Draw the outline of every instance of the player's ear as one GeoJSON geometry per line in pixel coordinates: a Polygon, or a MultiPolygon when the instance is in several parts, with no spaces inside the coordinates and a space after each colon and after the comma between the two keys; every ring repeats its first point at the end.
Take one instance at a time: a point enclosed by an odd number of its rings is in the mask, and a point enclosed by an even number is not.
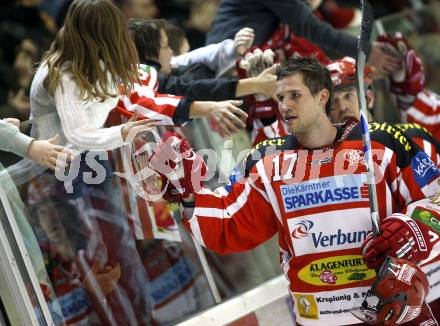
{"type": "Polygon", "coordinates": [[[375,95],[372,89],[367,89],[366,93],[367,107],[369,109],[373,108],[375,101],[375,95]]]}
{"type": "Polygon", "coordinates": [[[318,94],[319,98],[319,102],[321,106],[325,109],[327,103],[330,99],[330,94],[328,90],[329,89],[323,88],[318,94]]]}

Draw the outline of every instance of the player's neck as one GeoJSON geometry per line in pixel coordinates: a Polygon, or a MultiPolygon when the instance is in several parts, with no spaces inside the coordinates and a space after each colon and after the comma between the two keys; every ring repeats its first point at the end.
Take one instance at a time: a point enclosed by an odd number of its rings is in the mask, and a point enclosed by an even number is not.
{"type": "Polygon", "coordinates": [[[321,119],[311,128],[306,132],[295,135],[300,144],[305,147],[311,149],[316,149],[324,147],[329,146],[333,143],[336,137],[337,132],[337,128],[331,124],[331,122],[327,119],[321,119]]]}

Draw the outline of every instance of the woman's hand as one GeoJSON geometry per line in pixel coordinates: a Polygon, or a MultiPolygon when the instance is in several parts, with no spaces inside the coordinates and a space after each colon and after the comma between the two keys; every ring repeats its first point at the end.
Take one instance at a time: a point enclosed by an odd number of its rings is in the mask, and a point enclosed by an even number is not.
{"type": "Polygon", "coordinates": [[[131,140],[134,140],[135,136],[144,131],[146,131],[157,125],[157,124],[159,120],[155,119],[144,119],[137,121],[138,114],[136,113],[135,112],[128,122],[123,125],[121,129],[121,134],[124,142],[126,142],[129,135],[131,140]]]}
{"type": "Polygon", "coordinates": [[[35,140],[30,143],[26,156],[30,159],[34,161],[38,164],[53,170],[57,167],[62,168],[64,167],[60,166],[60,161],[66,165],[71,160],[73,155],[73,151],[65,147],[58,145],[59,141],[59,136],[58,135],[48,140],[35,140]],[[57,158],[58,160],[58,167],[57,164],[57,158]]]}

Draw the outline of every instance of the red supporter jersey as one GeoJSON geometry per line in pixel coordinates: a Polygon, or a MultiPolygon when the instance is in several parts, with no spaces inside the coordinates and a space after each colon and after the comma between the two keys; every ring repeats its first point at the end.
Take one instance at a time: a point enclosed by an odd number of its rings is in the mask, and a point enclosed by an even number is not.
{"type": "MultiPolygon", "coordinates": [[[[303,325],[342,325],[360,323],[350,312],[355,299],[364,297],[375,279],[375,271],[367,268],[362,257],[360,248],[363,241],[372,228],[370,219],[369,200],[366,182],[363,148],[360,127],[356,122],[338,128],[337,142],[325,149],[311,150],[302,147],[293,135],[266,140],[254,147],[247,158],[242,179],[234,184],[229,193],[223,188],[214,191],[204,189],[196,195],[194,211],[190,219],[184,218],[184,224],[201,244],[219,253],[233,253],[251,249],[278,234],[282,270],[290,282],[289,289],[293,299],[295,314],[298,322],[303,325]]],[[[424,152],[399,129],[385,123],[371,123],[370,128],[377,186],[380,219],[385,218],[395,212],[403,212],[413,217],[415,208],[427,209],[440,219],[440,207],[429,203],[428,197],[434,196],[439,190],[440,171],[424,152]]]]}
{"type": "Polygon", "coordinates": [[[178,96],[167,94],[161,94],[157,92],[158,84],[158,73],[155,68],[147,65],[139,65],[139,75],[140,83],[134,84],[134,88],[130,95],[131,96],[123,96],[119,101],[115,110],[118,113],[130,118],[136,111],[139,115],[139,119],[148,118],[152,118],[161,120],[161,124],[168,125],[174,125],[173,118],[179,103],[183,98],[182,96],[178,96]]]}
{"type": "Polygon", "coordinates": [[[437,94],[434,93],[425,89],[418,93],[415,99],[408,109],[401,111],[402,122],[412,123],[416,123],[426,128],[435,138],[435,139],[440,140],[440,100],[437,94]]]}

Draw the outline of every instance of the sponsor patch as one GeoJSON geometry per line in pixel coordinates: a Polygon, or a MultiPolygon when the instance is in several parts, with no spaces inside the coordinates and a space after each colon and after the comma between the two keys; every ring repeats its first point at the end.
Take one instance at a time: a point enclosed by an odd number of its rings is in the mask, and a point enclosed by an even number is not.
{"type": "Polygon", "coordinates": [[[256,151],[257,151],[262,147],[267,147],[272,146],[279,147],[283,145],[283,143],[287,140],[284,138],[277,138],[275,139],[267,139],[263,141],[260,142],[252,148],[249,154],[251,155],[256,151]]]}
{"type": "Polygon", "coordinates": [[[190,267],[189,263],[185,257],[181,257],[172,267],[167,270],[161,273],[150,282],[151,296],[154,300],[155,306],[162,304],[168,300],[176,296],[180,293],[194,281],[195,274],[196,272],[190,267]]]}
{"type": "Polygon", "coordinates": [[[335,284],[336,282],[337,277],[332,271],[328,270],[324,270],[320,275],[319,277],[322,282],[330,284],[335,284]]]}
{"type": "Polygon", "coordinates": [[[440,175],[440,170],[424,151],[419,151],[411,160],[411,167],[413,171],[415,181],[421,188],[425,187],[429,182],[440,175]]]}
{"type": "Polygon", "coordinates": [[[319,213],[304,216],[300,218],[291,218],[287,220],[295,255],[298,256],[320,252],[326,252],[345,249],[359,248],[369,232],[372,228],[369,213],[369,207],[362,208],[346,209],[343,214],[339,211],[335,211],[319,213]]]}
{"type": "Polygon", "coordinates": [[[288,185],[284,185],[280,186],[283,204],[284,209],[286,213],[301,209],[317,207],[323,205],[336,204],[350,202],[368,201],[368,193],[363,189],[368,187],[364,184],[363,175],[357,175],[352,175],[334,176],[288,185]]]}
{"type": "Polygon", "coordinates": [[[299,279],[311,285],[324,286],[342,285],[371,279],[375,277],[375,272],[367,267],[361,255],[346,255],[342,256],[330,257],[313,261],[300,270],[298,274],[299,279]]]}
{"type": "Polygon", "coordinates": [[[300,239],[305,237],[309,235],[309,232],[312,228],[314,224],[312,221],[304,220],[306,221],[302,221],[296,224],[297,227],[293,230],[292,235],[295,239],[300,239]]]}
{"type": "Polygon", "coordinates": [[[318,312],[318,307],[315,299],[313,295],[301,294],[294,293],[296,294],[294,294],[297,304],[297,306],[300,316],[307,319],[319,319],[318,312]]]}
{"type": "MultiPolygon", "coordinates": [[[[437,192],[436,195],[432,196],[429,200],[430,200],[430,205],[429,203],[428,207],[438,211],[440,210],[440,192],[437,192]]],[[[438,182],[440,186],[440,179],[438,182]]]]}
{"type": "Polygon", "coordinates": [[[385,132],[391,135],[395,140],[401,144],[405,151],[410,151],[412,148],[411,144],[408,140],[404,134],[402,134],[402,130],[397,127],[395,127],[386,123],[369,123],[369,132],[371,133],[375,131],[380,130],[385,132]]]}
{"type": "Polygon", "coordinates": [[[438,233],[440,233],[440,220],[434,214],[429,211],[423,209],[415,208],[411,216],[412,219],[417,220],[423,223],[428,226],[432,229],[436,231],[438,233]]]}

